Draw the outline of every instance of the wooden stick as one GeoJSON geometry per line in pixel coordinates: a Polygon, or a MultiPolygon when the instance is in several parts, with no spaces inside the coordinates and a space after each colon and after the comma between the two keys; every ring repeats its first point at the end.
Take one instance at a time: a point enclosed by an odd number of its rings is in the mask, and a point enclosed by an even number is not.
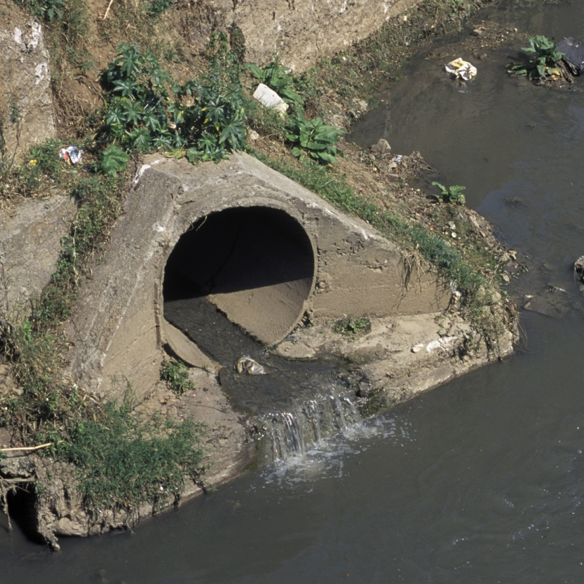
{"type": "Polygon", "coordinates": [[[110,1],[107,8],[105,13],[103,17],[103,19],[104,21],[107,17],[110,9],[113,3],[113,0],[110,0],[110,1]]]}
{"type": "Polygon", "coordinates": [[[46,443],[44,444],[32,447],[24,447],[4,448],[0,449],[0,452],[4,453],[9,452],[21,451],[30,452],[45,448],[46,448],[52,445],[54,443],[46,443]]]}

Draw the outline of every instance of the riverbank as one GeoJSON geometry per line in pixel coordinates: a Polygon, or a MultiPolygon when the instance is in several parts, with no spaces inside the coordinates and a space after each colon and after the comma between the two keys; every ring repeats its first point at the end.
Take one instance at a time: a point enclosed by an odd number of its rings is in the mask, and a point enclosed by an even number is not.
{"type": "MultiPolygon", "coordinates": [[[[347,338],[332,331],[334,322],[323,322],[299,328],[279,349],[285,356],[306,359],[317,353],[326,353],[358,366],[368,377],[367,387],[359,386],[364,409],[370,413],[442,383],[453,376],[510,353],[516,324],[514,305],[501,294],[502,276],[514,257],[492,237],[492,228],[475,214],[457,205],[442,202],[416,187],[409,186],[409,181],[431,171],[417,155],[403,156],[398,164],[390,151],[364,152],[352,145],[341,145],[345,155],[320,185],[324,190],[320,194],[327,197],[326,187],[332,182],[343,189],[350,201],[364,201],[378,209],[367,219],[378,229],[388,228],[374,216],[387,218],[390,212],[405,221],[398,240],[418,266],[420,242],[412,238],[412,225],[419,225],[432,236],[430,254],[439,241],[448,241],[447,253],[454,247],[462,263],[470,259],[479,267],[487,261],[495,267],[488,270],[482,295],[477,304],[458,305],[454,300],[450,314],[378,322],[372,319],[370,333],[347,338]],[[466,318],[459,317],[462,308],[466,318]]],[[[146,415],[162,411],[177,419],[194,419],[207,425],[200,445],[207,456],[203,464],[209,467],[204,481],[214,486],[241,472],[245,466],[253,463],[253,436],[221,392],[214,373],[216,365],[202,362],[190,371],[197,389],[178,398],[161,384],[138,409],[146,415]]],[[[65,497],[71,486],[50,479],[44,482],[56,490],[45,489],[38,499],[38,532],[56,547],[56,535],[85,535],[131,524],[167,503],[177,502],[174,497],[127,511],[119,509],[100,518],[84,514],[82,497],[65,497]]],[[[295,178],[299,175],[321,179],[322,169],[312,174],[290,154],[282,138],[259,132],[251,147],[271,165],[295,178]]],[[[335,116],[333,103],[338,103],[340,92],[328,103],[324,96],[322,103],[332,120],[335,116]]],[[[37,459],[36,482],[43,483],[43,470],[49,459],[37,459]]],[[[182,497],[201,489],[193,482],[181,489],[182,497]]],[[[18,470],[5,470],[6,478],[19,479],[18,470]]],[[[30,484],[35,472],[21,477],[30,484]]],[[[395,22],[397,31],[407,21],[395,22]]],[[[471,297],[464,291],[460,294],[464,301],[471,297]]],[[[319,184],[311,185],[318,192],[319,184]]],[[[335,73],[341,75],[340,66],[335,73]]]]}

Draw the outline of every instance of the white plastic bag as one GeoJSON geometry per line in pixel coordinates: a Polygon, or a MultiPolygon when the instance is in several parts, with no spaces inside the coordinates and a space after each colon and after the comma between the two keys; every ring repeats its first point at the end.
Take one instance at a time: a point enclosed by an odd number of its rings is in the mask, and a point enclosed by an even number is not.
{"type": "Polygon", "coordinates": [[[466,81],[470,81],[476,77],[477,73],[477,69],[469,62],[465,61],[461,58],[457,58],[449,63],[445,66],[445,70],[452,76],[458,79],[462,79],[466,81]]]}

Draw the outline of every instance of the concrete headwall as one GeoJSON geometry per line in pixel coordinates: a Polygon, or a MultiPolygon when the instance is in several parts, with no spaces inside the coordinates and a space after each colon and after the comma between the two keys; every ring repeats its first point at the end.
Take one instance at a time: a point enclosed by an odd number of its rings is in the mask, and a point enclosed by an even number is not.
{"type": "MultiPolygon", "coordinates": [[[[290,230],[295,226],[306,234],[306,243],[295,234],[282,249],[282,265],[277,278],[270,280],[279,249],[277,239],[268,239],[250,258],[245,285],[229,286],[207,296],[231,319],[268,345],[281,341],[307,310],[312,320],[340,318],[344,316],[379,316],[432,312],[445,308],[450,298],[448,287],[427,267],[408,274],[401,251],[362,222],[343,215],[315,195],[246,154],[238,154],[217,165],[211,163],[194,166],[185,161],[150,157],[142,168],[128,197],[125,212],[113,232],[105,262],[94,267],[92,280],[84,286],[69,333],[73,342],[71,374],[75,381],[96,392],[113,395],[123,392],[129,382],[138,399],[148,393],[158,376],[164,335],[163,285],[168,258],[183,235],[211,218],[233,209],[270,210],[276,232],[290,230]],[[298,245],[298,259],[305,267],[299,276],[293,268],[294,242],[298,245]],[[260,267],[267,252],[270,259],[266,267],[260,267]]],[[[215,252],[207,243],[192,251],[193,265],[187,268],[196,274],[198,257],[215,252]]],[[[237,257],[237,249],[232,249],[227,257],[216,264],[219,272],[232,257],[237,257]]]]}

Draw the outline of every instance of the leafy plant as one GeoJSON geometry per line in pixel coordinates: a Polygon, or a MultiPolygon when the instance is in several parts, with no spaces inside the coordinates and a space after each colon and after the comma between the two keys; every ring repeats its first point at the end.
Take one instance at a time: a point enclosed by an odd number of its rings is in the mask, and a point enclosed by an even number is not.
{"type": "Polygon", "coordinates": [[[175,360],[169,360],[164,362],[161,368],[161,379],[167,382],[169,388],[179,395],[181,395],[190,390],[194,389],[194,383],[189,378],[189,372],[188,368],[184,362],[175,360]]]}
{"type": "Polygon", "coordinates": [[[150,16],[158,16],[162,14],[168,10],[172,4],[173,4],[174,0],[153,0],[146,3],[145,8],[150,16]]]}
{"type": "Polygon", "coordinates": [[[300,158],[305,152],[312,159],[324,164],[331,164],[336,162],[336,157],[339,153],[336,144],[339,138],[345,132],[332,126],[324,124],[321,118],[306,119],[304,113],[301,108],[297,108],[295,114],[291,119],[286,138],[293,146],[292,151],[293,156],[300,158]]]}
{"type": "Polygon", "coordinates": [[[431,185],[438,187],[440,191],[439,197],[441,202],[452,203],[462,205],[464,205],[466,201],[464,194],[462,192],[467,188],[459,185],[454,185],[447,187],[438,182],[434,181],[431,185]]]}
{"type": "Polygon", "coordinates": [[[116,58],[102,75],[102,81],[107,93],[107,98],[102,135],[107,141],[112,141],[127,151],[136,150],[141,151],[185,149],[190,162],[223,159],[227,153],[244,147],[246,138],[245,117],[236,61],[235,57],[229,52],[225,34],[213,38],[209,47],[210,59],[208,71],[201,78],[188,81],[183,85],[179,85],[170,74],[161,68],[155,56],[148,50],[143,55],[137,46],[122,45],[116,58]]]}
{"type": "Polygon", "coordinates": [[[102,152],[101,171],[109,176],[116,177],[118,173],[126,169],[130,156],[122,149],[115,145],[111,145],[102,152]]]}
{"type": "Polygon", "coordinates": [[[246,65],[246,69],[257,79],[275,91],[286,103],[300,106],[304,105],[304,99],[296,89],[297,82],[290,69],[282,65],[277,57],[262,69],[256,65],[251,63],[246,65]]]}
{"type": "Polygon", "coordinates": [[[63,19],[63,13],[66,6],[64,0],[16,0],[16,3],[21,6],[28,9],[33,16],[48,22],[59,21],[63,19]]]}
{"type": "Polygon", "coordinates": [[[538,36],[528,38],[530,46],[521,49],[530,55],[535,55],[526,63],[510,63],[507,68],[508,72],[518,75],[525,75],[531,80],[538,80],[550,77],[558,78],[562,76],[562,71],[558,66],[565,54],[559,51],[558,52],[556,43],[551,39],[543,35],[536,35],[538,36]]]}
{"type": "Polygon", "coordinates": [[[371,332],[371,323],[369,319],[365,317],[359,318],[348,317],[341,320],[337,321],[333,327],[333,331],[348,337],[353,337],[371,332]]]}

